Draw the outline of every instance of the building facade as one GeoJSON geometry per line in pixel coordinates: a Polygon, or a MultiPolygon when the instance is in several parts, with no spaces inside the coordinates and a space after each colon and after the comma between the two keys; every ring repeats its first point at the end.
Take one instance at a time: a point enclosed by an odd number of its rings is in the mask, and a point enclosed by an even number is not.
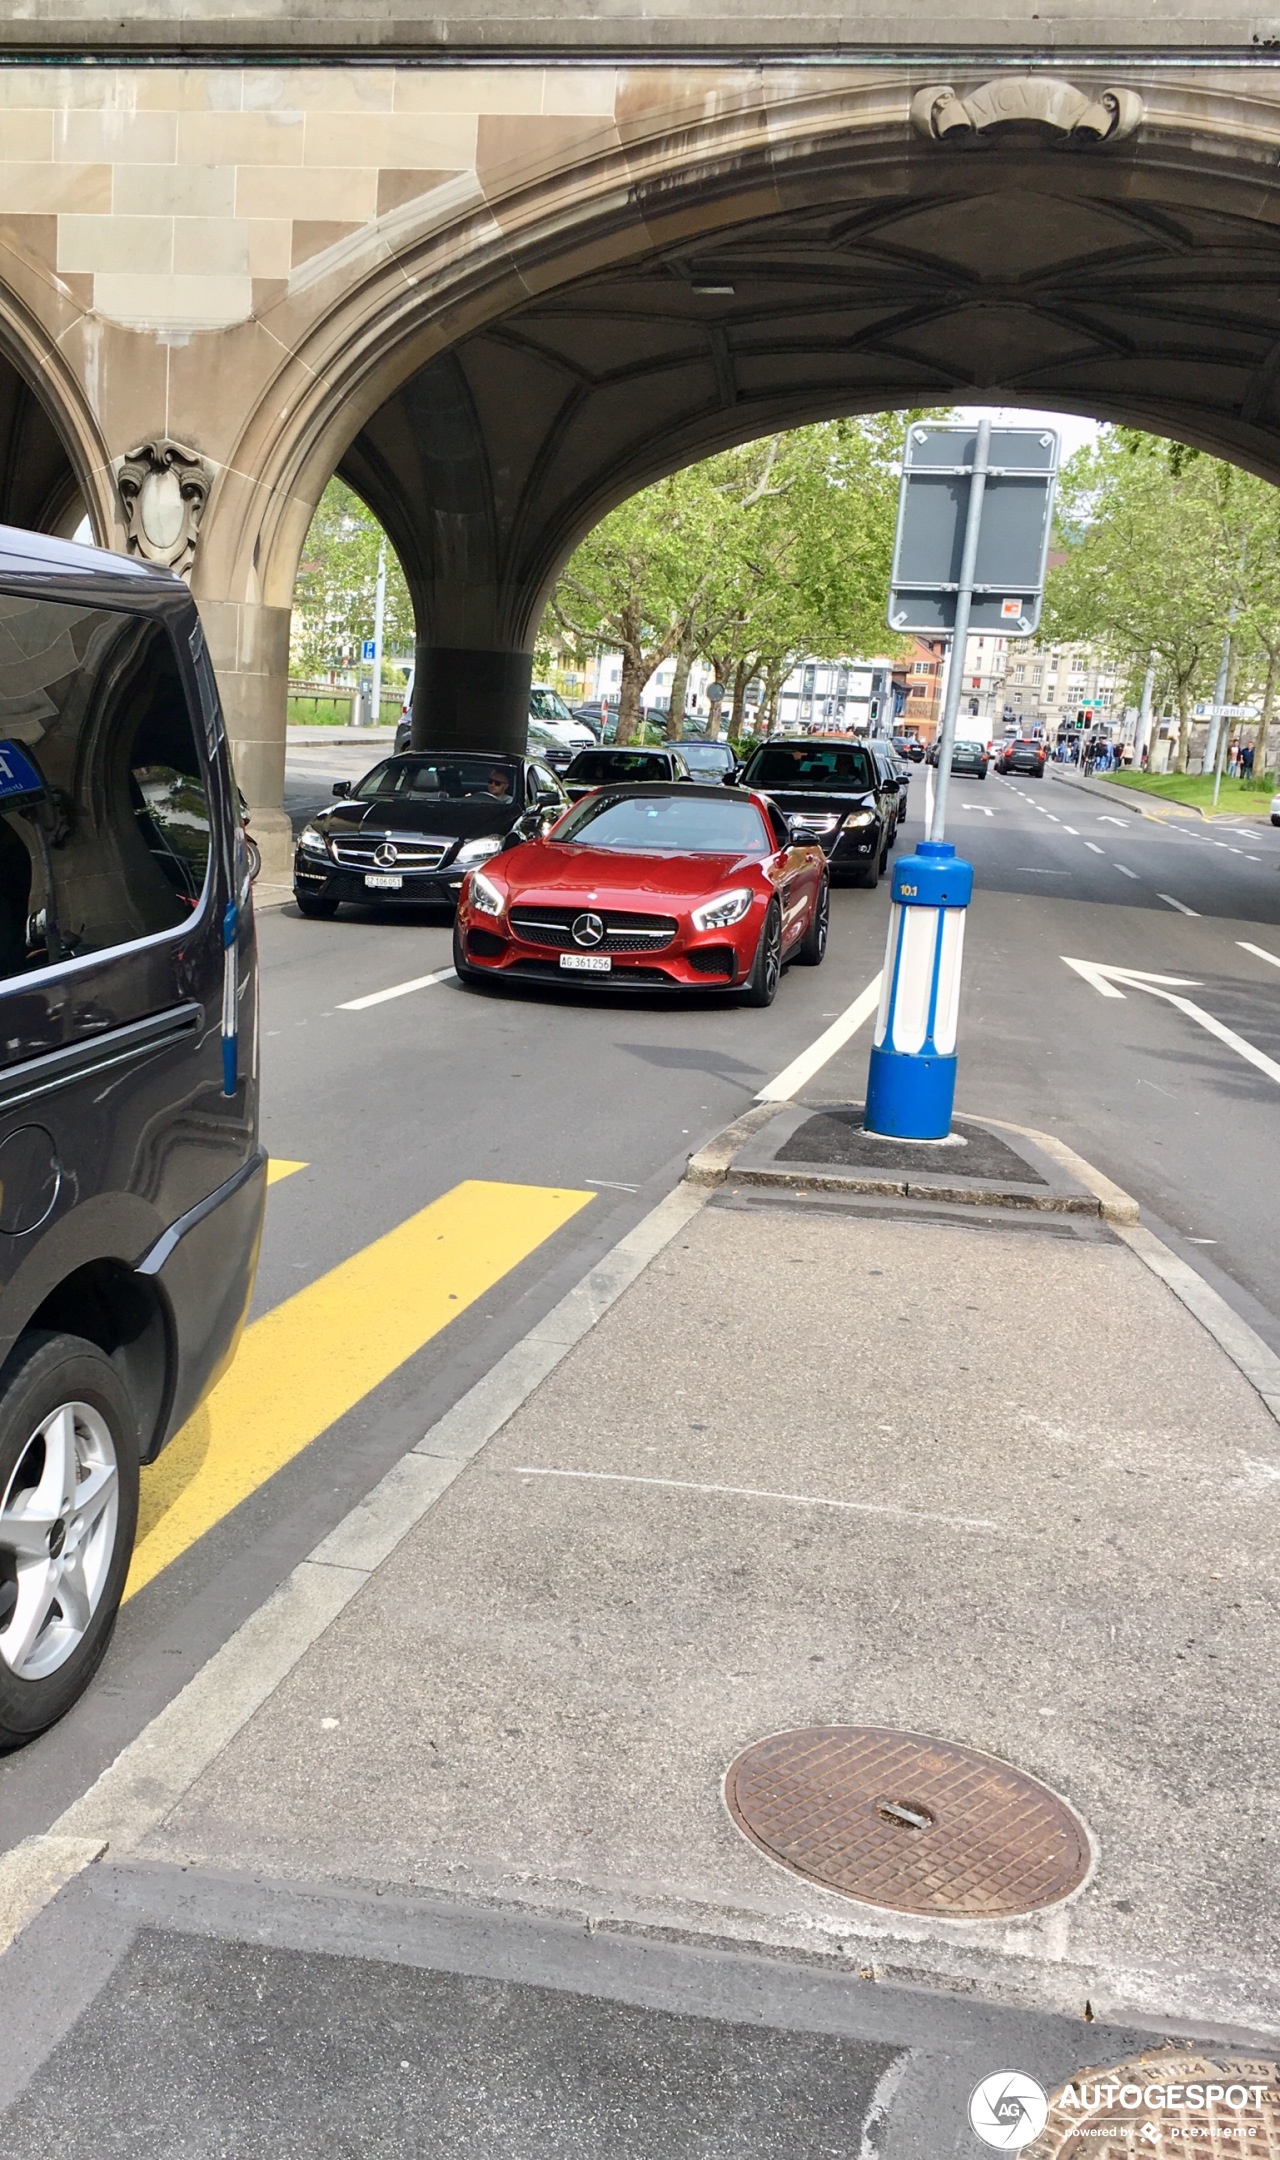
{"type": "Polygon", "coordinates": [[[1005,718],[1028,734],[1042,734],[1055,741],[1064,734],[1088,731],[1092,726],[1114,732],[1123,710],[1123,680],[1096,647],[1082,643],[1044,644],[1018,641],[1010,645],[1006,681],[1005,718]]]}

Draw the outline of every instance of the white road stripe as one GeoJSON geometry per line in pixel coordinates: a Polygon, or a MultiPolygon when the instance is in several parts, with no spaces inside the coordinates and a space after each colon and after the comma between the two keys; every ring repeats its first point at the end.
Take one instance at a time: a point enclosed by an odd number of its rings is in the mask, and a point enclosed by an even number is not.
{"type": "Polygon", "coordinates": [[[1090,841],[1086,840],[1084,845],[1093,852],[1102,854],[1104,851],[1102,847],[1090,841]]]}
{"type": "Polygon", "coordinates": [[[1070,827],[1069,825],[1064,825],[1063,830],[1073,836],[1079,836],[1078,829],[1070,827]]]}
{"type": "Polygon", "coordinates": [[[722,1484],[610,1472],[538,1466],[519,1466],[512,1474],[595,1482],[614,1482],[720,1496],[739,1497],[891,1517],[913,1522],[927,1521],[962,1529],[1006,1533],[1006,1526],[988,1519],[965,1517],[903,1507],[895,1504],[842,1500],[722,1484]]]}
{"type": "Polygon", "coordinates": [[[1127,877],[1131,879],[1138,880],[1139,875],[1126,866],[1118,862],[1114,862],[1112,866],[1127,877]]]}
{"type": "Polygon", "coordinates": [[[455,977],[455,969],[450,966],[438,971],[341,1004],[338,1009],[348,1011],[363,1011],[455,977]]]}
{"type": "Polygon", "coordinates": [[[1237,943],[1241,948],[1280,969],[1280,956],[1268,950],[1248,941],[1238,940],[1237,943]]]}
{"type": "Polygon", "coordinates": [[[1156,896],[1172,908],[1189,917],[1200,919],[1199,912],[1191,908],[1173,896],[1160,892],[1156,896]]]}
{"type": "Polygon", "coordinates": [[[789,1102],[858,1030],[876,1009],[879,1001],[882,977],[882,970],[874,977],[845,1011],[804,1051],[759,1091],[755,1099],[761,1102],[789,1102]]]}

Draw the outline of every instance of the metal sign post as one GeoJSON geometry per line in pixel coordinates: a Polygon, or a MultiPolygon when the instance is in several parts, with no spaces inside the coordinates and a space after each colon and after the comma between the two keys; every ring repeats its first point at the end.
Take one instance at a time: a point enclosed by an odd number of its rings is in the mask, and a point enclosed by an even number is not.
{"type": "Polygon", "coordinates": [[[949,1134],[956,1079],[956,1039],[964,926],[973,883],[972,869],[943,838],[967,642],[971,627],[1014,636],[1029,636],[1039,623],[1059,442],[1053,431],[995,428],[986,415],[975,426],[919,426],[908,429],[888,613],[890,629],[951,633],[950,665],[937,753],[937,777],[929,839],[895,868],[882,992],[869,1067],[864,1125],[873,1134],[925,1141],[944,1140],[949,1134]]]}

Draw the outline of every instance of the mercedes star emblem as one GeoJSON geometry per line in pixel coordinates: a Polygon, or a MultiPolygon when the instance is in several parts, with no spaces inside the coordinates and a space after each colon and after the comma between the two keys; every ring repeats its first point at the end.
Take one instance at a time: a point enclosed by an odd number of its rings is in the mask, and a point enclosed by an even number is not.
{"type": "Polygon", "coordinates": [[[397,848],[390,841],[379,844],[374,853],[374,860],[376,864],[385,867],[393,866],[398,860],[397,848]]]}
{"type": "Polygon", "coordinates": [[[575,918],[571,927],[571,933],[576,944],[583,947],[597,947],[604,941],[606,929],[603,919],[599,914],[592,912],[584,912],[575,918]]]}

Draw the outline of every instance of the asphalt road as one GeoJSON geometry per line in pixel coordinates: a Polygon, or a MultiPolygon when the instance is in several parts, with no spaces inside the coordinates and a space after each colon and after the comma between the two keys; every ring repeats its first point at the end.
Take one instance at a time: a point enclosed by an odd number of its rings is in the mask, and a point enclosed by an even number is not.
{"type": "MultiPolygon", "coordinates": [[[[442,919],[344,911],[334,923],[304,922],[289,905],[261,911],[264,1136],[277,1168],[240,1392],[147,1475],[140,1566],[108,1665],[83,1705],[40,1744],[0,1765],[0,1822],[5,1846],[47,1826],[429,1424],[674,1183],[688,1154],[737,1114],[865,991],[882,964],[888,886],[875,893],[837,891],[827,965],[791,971],[764,1014],[708,998],[602,1001],[585,990],[473,995],[450,977],[450,926],[442,919]]],[[[1280,1066],[1280,836],[1264,826],[1152,820],[1055,780],[998,780],[954,782],[950,835],[978,873],[968,932],[958,1108],[1055,1131],[1131,1191],[1183,1252],[1280,1348],[1270,1150],[1280,1066]],[[1092,966],[1170,977],[1147,989],[1092,966]]],[[[318,747],[291,756],[288,805],[298,819],[364,766],[360,749],[318,747]]],[[[806,1101],[859,1100],[871,1030],[866,1023],[802,1087],[806,1101]]],[[[853,2063],[832,2055],[818,2079],[854,2076],[857,2118],[831,2114],[833,2139],[864,2125],[887,2058],[871,2047],[853,2063]]],[[[214,2003],[242,1979],[216,1958],[189,1983],[214,2003]]],[[[922,834],[927,778],[917,767],[904,846],[922,834]]],[[[744,2094],[773,2077],[767,2047],[738,2070],[744,2094]]],[[[625,2057],[669,2042],[638,2028],[619,2042],[625,2057]]],[[[529,1997],[528,2046],[536,2060],[546,2003],[529,1997]]],[[[50,2085],[39,2135],[61,2137],[58,2095],[50,2085]]],[[[309,1960],[324,1940],[302,1929],[292,1947],[309,1960]]],[[[102,2049],[131,2046],[124,2027],[100,2035],[102,2049]]],[[[145,1992],[149,1951],[131,1950],[145,1992]]],[[[702,2039],[672,2032],[676,2053],[702,2039]]]]}

